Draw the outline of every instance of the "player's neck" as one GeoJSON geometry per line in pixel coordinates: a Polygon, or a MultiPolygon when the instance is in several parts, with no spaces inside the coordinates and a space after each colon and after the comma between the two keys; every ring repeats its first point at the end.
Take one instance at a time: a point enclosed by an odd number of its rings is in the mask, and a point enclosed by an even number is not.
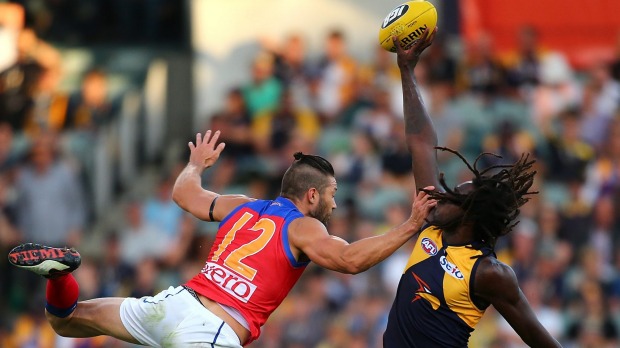
{"type": "Polygon", "coordinates": [[[444,244],[449,245],[465,245],[473,241],[473,231],[470,226],[460,226],[453,229],[449,229],[443,230],[442,237],[444,244]]]}

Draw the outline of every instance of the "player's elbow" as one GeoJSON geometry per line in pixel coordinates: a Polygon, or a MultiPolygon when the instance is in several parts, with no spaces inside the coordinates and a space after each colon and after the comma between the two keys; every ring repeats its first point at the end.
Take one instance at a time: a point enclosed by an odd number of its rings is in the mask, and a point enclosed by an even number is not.
{"type": "Polygon", "coordinates": [[[357,259],[353,258],[349,259],[347,259],[343,260],[341,273],[352,274],[357,274],[363,272],[369,268],[365,263],[364,260],[357,259]]]}
{"type": "Polygon", "coordinates": [[[186,195],[184,194],[182,189],[175,185],[172,192],[172,198],[175,203],[180,207],[185,210],[187,210],[186,205],[186,195]]]}

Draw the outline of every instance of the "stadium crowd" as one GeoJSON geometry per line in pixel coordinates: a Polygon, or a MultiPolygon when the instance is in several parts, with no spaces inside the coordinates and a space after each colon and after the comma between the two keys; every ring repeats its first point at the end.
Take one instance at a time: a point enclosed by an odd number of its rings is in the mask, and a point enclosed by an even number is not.
{"type": "MultiPolygon", "coordinates": [[[[522,288],[542,324],[567,347],[617,347],[620,316],[620,40],[614,61],[597,61],[577,71],[562,54],[542,45],[535,29],[525,26],[518,36],[519,45],[510,54],[496,55],[491,35],[481,37],[455,53],[454,38],[438,37],[416,69],[424,100],[438,132],[439,144],[461,151],[469,160],[481,152],[500,154],[503,158],[483,157],[486,165],[515,161],[523,152],[536,155],[537,163],[536,196],[522,210],[518,227],[498,243],[497,257],[514,268],[522,288]]],[[[125,218],[109,225],[104,236],[94,236],[88,228],[101,221],[93,211],[91,144],[101,128],[118,116],[117,104],[108,97],[105,72],[95,68],[84,74],[80,88],[67,95],[57,88],[63,77],[59,51],[7,14],[8,7],[0,12],[0,52],[15,51],[12,63],[0,66],[0,253],[24,241],[77,247],[99,237],[102,253],[83,253],[83,264],[75,274],[81,288],[80,298],[151,295],[172,284],[182,283],[199,271],[206,259],[217,226],[188,216],[171,200],[171,190],[177,174],[187,160],[186,152],[162,177],[149,195],[120,199],[125,218]]],[[[277,196],[280,179],[296,151],[321,154],[333,162],[339,182],[338,207],[329,224],[330,232],[349,241],[381,233],[408,217],[412,190],[411,159],[404,140],[400,79],[393,55],[378,47],[371,62],[363,63],[348,53],[346,33],[334,29],[325,38],[321,60],[309,60],[303,35],[293,33],[279,44],[265,45],[247,68],[248,80],[226,93],[222,109],[208,117],[202,129],[219,129],[227,146],[218,164],[205,172],[204,184],[214,191],[265,198],[277,196]]],[[[401,274],[412,246],[407,244],[384,262],[362,274],[349,276],[310,266],[298,285],[265,325],[263,335],[251,347],[328,348],[380,347],[387,316],[401,274]]],[[[29,273],[13,269],[4,261],[0,267],[0,347],[125,347],[111,338],[69,339],[56,336],[43,317],[44,281],[29,273]]],[[[471,347],[520,347],[524,345],[506,322],[490,309],[471,338],[471,347]]],[[[440,152],[440,168],[452,184],[467,180],[464,165],[458,158],[440,152]]]]}

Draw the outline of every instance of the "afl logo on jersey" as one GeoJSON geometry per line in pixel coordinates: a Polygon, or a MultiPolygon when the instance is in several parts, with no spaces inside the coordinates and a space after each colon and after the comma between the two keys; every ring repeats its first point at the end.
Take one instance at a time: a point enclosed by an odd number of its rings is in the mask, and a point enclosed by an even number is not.
{"type": "Polygon", "coordinates": [[[426,237],[421,240],[421,244],[422,248],[428,255],[433,256],[437,254],[438,250],[438,248],[434,241],[427,237],[426,237]]]}

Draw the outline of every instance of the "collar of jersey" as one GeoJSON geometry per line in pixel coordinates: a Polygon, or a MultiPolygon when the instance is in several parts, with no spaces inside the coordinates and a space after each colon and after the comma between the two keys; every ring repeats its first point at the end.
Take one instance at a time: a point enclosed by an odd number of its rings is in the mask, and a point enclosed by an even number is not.
{"type": "Polygon", "coordinates": [[[293,209],[298,209],[297,207],[290,199],[280,196],[276,198],[275,201],[281,204],[286,207],[293,209]]]}

